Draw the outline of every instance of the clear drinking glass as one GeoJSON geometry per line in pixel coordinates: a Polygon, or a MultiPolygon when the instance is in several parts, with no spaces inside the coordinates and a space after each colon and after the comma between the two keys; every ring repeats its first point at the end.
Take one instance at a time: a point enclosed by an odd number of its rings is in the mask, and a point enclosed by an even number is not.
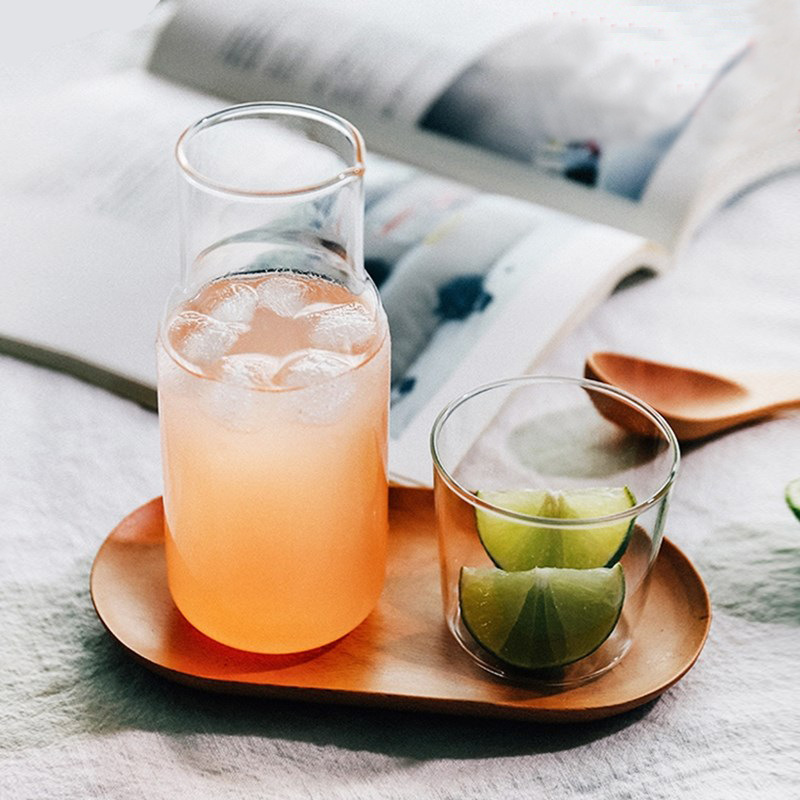
{"type": "Polygon", "coordinates": [[[179,610],[197,629],[228,646],[264,653],[298,652],[327,644],[354,629],[374,608],[384,580],[387,528],[387,431],[389,392],[389,333],[379,296],[362,263],[364,146],[359,132],[344,119],[319,109],[282,103],[254,103],[229,108],[202,119],[184,132],[175,149],[180,170],[182,249],[180,279],[169,300],[158,334],[158,386],[164,481],[165,538],[169,589],[179,610]]]}
{"type": "Polygon", "coordinates": [[[459,645],[485,670],[516,681],[568,686],[599,676],[619,662],[634,643],[637,623],[645,604],[650,574],[661,544],[668,503],[680,460],[676,437],[660,415],[628,393],[594,381],[553,377],[520,377],[479,387],[446,406],[435,420],[431,436],[444,613],[449,628],[459,645]]]}

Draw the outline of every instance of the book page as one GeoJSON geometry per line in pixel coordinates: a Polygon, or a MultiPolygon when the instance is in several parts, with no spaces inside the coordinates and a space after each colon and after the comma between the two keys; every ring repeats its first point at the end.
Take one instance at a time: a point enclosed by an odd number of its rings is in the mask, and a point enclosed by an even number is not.
{"type": "Polygon", "coordinates": [[[800,78],[796,69],[797,55],[800,50],[800,6],[790,0],[763,0],[758,6],[756,34],[746,51],[719,75],[688,122],[682,135],[653,176],[648,186],[645,201],[653,207],[664,208],[666,216],[674,216],[675,209],[680,209],[686,220],[677,238],[676,252],[684,246],[695,229],[714,210],[758,182],[787,169],[796,169],[800,164],[800,78]],[[703,164],[703,169],[681,169],[682,165],[703,164]]]}
{"type": "MultiPolygon", "coordinates": [[[[538,218],[523,237],[487,267],[479,295],[469,314],[442,319],[425,350],[410,364],[402,381],[393,385],[390,433],[390,461],[395,480],[418,485],[432,485],[429,448],[429,434],[436,416],[446,404],[474,387],[496,380],[532,371],[567,331],[579,323],[622,278],[641,268],[657,273],[667,266],[667,252],[635,235],[545,209],[538,209],[538,218]]],[[[448,263],[447,244],[434,242],[423,261],[448,263]]],[[[478,232],[468,241],[475,246],[478,232]]],[[[465,453],[472,442],[463,442],[465,453]]]]}
{"type": "MultiPolygon", "coordinates": [[[[0,294],[0,350],[69,371],[149,405],[155,405],[155,342],[161,313],[179,274],[176,168],[173,157],[174,143],[184,127],[224,104],[220,99],[185,89],[141,70],[131,69],[66,85],[14,108],[15,126],[0,131],[0,144],[17,155],[0,176],[0,209],[6,222],[0,235],[5,256],[4,292],[0,294]]],[[[365,265],[380,289],[393,336],[391,470],[395,478],[417,483],[428,479],[427,429],[438,406],[465,385],[523,370],[572,320],[602,300],[620,276],[643,264],[658,267],[658,256],[641,252],[642,239],[525,202],[492,194],[369,154],[365,190],[365,265]]]]}
{"type": "Polygon", "coordinates": [[[260,99],[277,99],[316,103],[332,110],[338,107],[359,108],[386,122],[408,126],[415,124],[427,108],[480,53],[513,33],[519,26],[542,18],[544,12],[538,3],[506,2],[509,13],[492,13],[478,18],[466,12],[463,0],[440,0],[436,4],[339,0],[334,4],[313,0],[286,3],[281,0],[248,0],[234,5],[202,0],[179,5],[177,15],[160,38],[150,65],[154,72],[227,96],[260,95],[260,99]]]}
{"type": "MultiPolygon", "coordinates": [[[[150,66],[157,73],[239,100],[288,100],[322,106],[340,112],[362,129],[371,148],[432,171],[446,174],[480,188],[538,202],[671,243],[682,227],[690,200],[680,191],[675,202],[658,205],[646,201],[647,183],[669,155],[715,78],[746,44],[743,0],[726,7],[724,26],[701,10],[630,0],[610,6],[579,0],[503,0],[486,7],[459,0],[432,4],[419,0],[399,4],[381,0],[350,0],[333,5],[312,1],[251,0],[234,8],[208,0],[182,4],[157,44],[150,66]]],[[[700,171],[703,159],[690,165],[672,158],[670,171],[683,179],[700,171]]]]}
{"type": "MultiPolygon", "coordinates": [[[[0,335],[16,355],[25,343],[96,366],[96,377],[107,371],[128,384],[154,386],[155,340],[161,309],[178,275],[177,181],[172,149],[179,132],[198,117],[219,107],[219,100],[186,91],[136,68],[125,72],[78,81],[14,106],[14,125],[0,128],[0,147],[15,154],[0,175],[0,211],[4,220],[0,239],[4,256],[4,290],[0,295],[0,335]]],[[[142,395],[154,403],[153,393],[142,395]]]]}

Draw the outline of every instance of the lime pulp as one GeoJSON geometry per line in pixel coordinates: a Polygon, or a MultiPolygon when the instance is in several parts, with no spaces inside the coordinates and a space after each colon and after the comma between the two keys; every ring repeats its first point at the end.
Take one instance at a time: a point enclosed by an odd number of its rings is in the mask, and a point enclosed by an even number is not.
{"type": "Polygon", "coordinates": [[[591,569],[539,568],[511,573],[497,568],[465,567],[461,569],[459,584],[461,617],[466,627],[479,644],[507,664],[530,670],[564,666],[590,654],[608,638],[617,624],[625,597],[625,583],[621,564],[612,567],[591,569]]]}
{"type": "MultiPolygon", "coordinates": [[[[528,570],[537,567],[556,567],[586,569],[613,565],[620,559],[625,550],[633,528],[633,520],[625,519],[598,527],[561,529],[512,520],[488,510],[476,509],[476,524],[481,543],[492,561],[499,567],[508,571],[528,570]]],[[[501,508],[531,516],[558,519],[580,519],[599,518],[625,511],[635,505],[635,499],[629,487],[576,489],[555,492],[545,489],[476,492],[478,498],[501,508]]]]}

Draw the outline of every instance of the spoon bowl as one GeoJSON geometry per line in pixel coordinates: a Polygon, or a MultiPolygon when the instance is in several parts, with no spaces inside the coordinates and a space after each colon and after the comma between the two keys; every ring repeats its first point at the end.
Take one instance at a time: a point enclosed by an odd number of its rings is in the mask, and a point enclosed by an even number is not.
{"type": "MultiPolygon", "coordinates": [[[[724,376],[713,373],[612,352],[595,352],[585,361],[584,376],[628,391],[647,403],[660,413],[670,425],[679,440],[684,442],[699,439],[784,410],[800,408],[800,373],[758,373],[724,376]]],[[[616,419],[621,426],[628,427],[624,419],[616,419]]]]}

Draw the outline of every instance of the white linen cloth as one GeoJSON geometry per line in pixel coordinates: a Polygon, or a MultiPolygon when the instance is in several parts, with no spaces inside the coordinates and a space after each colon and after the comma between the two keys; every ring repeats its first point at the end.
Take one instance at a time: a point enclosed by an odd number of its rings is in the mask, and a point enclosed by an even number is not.
{"type": "MultiPolygon", "coordinates": [[[[710,638],[695,667],[657,702],[607,721],[563,727],[216,696],[170,684],[131,661],[106,634],[91,607],[87,578],[96,549],[119,519],[161,490],[156,415],[72,378],[5,357],[0,359],[0,688],[0,796],[7,798],[389,798],[750,798],[791,798],[800,786],[800,706],[796,682],[800,655],[800,525],[783,502],[783,486],[800,472],[800,413],[789,413],[686,449],[666,532],[696,562],[710,589],[714,611],[710,638]]],[[[800,324],[797,267],[800,245],[800,173],[771,181],[715,215],[669,274],[617,293],[556,351],[542,371],[578,375],[588,351],[607,347],[702,366],[800,369],[800,324]]]]}

